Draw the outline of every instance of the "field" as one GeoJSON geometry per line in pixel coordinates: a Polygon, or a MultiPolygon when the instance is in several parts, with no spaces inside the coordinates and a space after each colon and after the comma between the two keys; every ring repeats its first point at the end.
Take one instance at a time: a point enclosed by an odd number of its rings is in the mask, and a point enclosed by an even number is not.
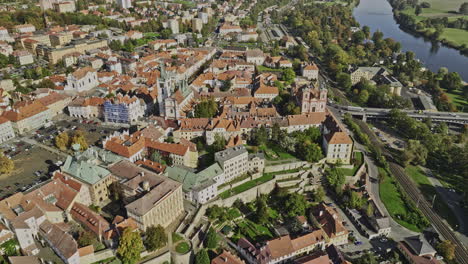
{"type": "MultiPolygon", "coordinates": [[[[420,228],[413,224],[407,222],[400,219],[399,216],[409,214],[404,201],[398,189],[397,188],[396,183],[394,178],[387,175],[380,183],[379,187],[379,191],[381,199],[392,218],[401,225],[413,231],[417,232],[421,232],[420,228]]],[[[384,173],[379,167],[379,172],[384,173]]]]}
{"type": "Polygon", "coordinates": [[[446,219],[449,224],[453,227],[458,226],[458,222],[456,217],[452,211],[448,206],[444,200],[438,195],[435,188],[431,183],[424,172],[418,167],[414,166],[408,166],[405,170],[406,172],[416,184],[428,201],[432,202],[432,199],[434,199],[434,195],[436,195],[434,202],[434,206],[435,210],[442,218],[446,219]]]}
{"type": "Polygon", "coordinates": [[[458,111],[463,112],[468,112],[468,104],[467,100],[464,99],[460,91],[454,91],[450,92],[446,90],[444,90],[451,100],[457,107],[458,111]]]}
{"type": "MultiPolygon", "coordinates": [[[[409,8],[402,11],[404,13],[413,16],[418,22],[423,20],[427,18],[448,17],[449,21],[455,20],[459,18],[463,18],[468,19],[468,15],[460,15],[458,12],[459,8],[463,2],[467,2],[464,0],[426,0],[423,2],[427,2],[432,6],[429,8],[423,8],[422,13],[417,17],[414,12],[416,10],[413,8],[409,8]]],[[[448,45],[458,47],[464,45],[468,45],[468,31],[460,29],[449,28],[445,28],[442,34],[439,38],[439,40],[445,40],[448,45]]],[[[419,31],[423,32],[427,30],[431,31],[435,30],[432,28],[425,28],[419,31]]]]}

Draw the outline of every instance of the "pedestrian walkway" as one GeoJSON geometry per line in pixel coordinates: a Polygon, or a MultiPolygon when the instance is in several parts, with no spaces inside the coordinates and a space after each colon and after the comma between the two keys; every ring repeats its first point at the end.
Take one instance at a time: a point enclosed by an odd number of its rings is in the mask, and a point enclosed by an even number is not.
{"type": "Polygon", "coordinates": [[[40,147],[48,151],[61,156],[65,158],[69,155],[59,150],[48,146],[44,144],[40,143],[35,140],[26,137],[22,137],[20,140],[26,143],[40,147]]]}

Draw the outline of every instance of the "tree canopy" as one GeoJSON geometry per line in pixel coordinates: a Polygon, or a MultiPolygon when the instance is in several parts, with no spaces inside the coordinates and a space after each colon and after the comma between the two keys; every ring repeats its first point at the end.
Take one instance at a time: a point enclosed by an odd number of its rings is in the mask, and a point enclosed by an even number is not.
{"type": "Polygon", "coordinates": [[[124,264],[134,264],[140,259],[140,255],[144,248],[140,233],[138,230],[133,230],[131,227],[125,228],[121,237],[120,236],[119,245],[117,251],[117,253],[121,259],[124,264]]]}

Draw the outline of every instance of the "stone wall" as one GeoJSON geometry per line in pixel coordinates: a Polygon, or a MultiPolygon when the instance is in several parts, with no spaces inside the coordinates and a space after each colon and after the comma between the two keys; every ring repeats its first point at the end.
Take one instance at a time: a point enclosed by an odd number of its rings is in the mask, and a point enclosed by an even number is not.
{"type": "Polygon", "coordinates": [[[113,257],[115,256],[114,252],[110,249],[105,249],[86,256],[84,257],[80,257],[80,264],[88,264],[96,262],[113,257]]]}
{"type": "Polygon", "coordinates": [[[299,162],[295,162],[282,164],[267,166],[265,168],[265,173],[282,171],[294,169],[301,167],[304,167],[308,165],[308,163],[304,161],[297,161],[299,162]]]}

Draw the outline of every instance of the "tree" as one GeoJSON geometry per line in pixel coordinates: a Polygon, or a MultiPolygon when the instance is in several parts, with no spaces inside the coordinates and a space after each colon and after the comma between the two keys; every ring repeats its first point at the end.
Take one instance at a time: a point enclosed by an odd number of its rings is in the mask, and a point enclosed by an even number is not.
{"type": "Polygon", "coordinates": [[[436,246],[436,247],[439,254],[445,258],[443,259],[449,260],[453,260],[455,256],[455,245],[449,240],[445,240],[441,242],[436,246]]]}
{"type": "Polygon", "coordinates": [[[232,85],[232,82],[229,78],[228,80],[222,81],[222,84],[220,88],[221,91],[229,91],[231,89],[232,85]]]}
{"type": "Polygon", "coordinates": [[[366,253],[354,261],[352,262],[355,264],[377,264],[378,262],[374,254],[370,253],[371,252],[366,252],[366,253]]]}
{"type": "Polygon", "coordinates": [[[83,151],[87,149],[88,148],[88,144],[86,140],[84,132],[80,130],[77,130],[73,136],[70,143],[70,146],[72,146],[76,144],[79,144],[80,146],[80,150],[83,151]]]}
{"type": "Polygon", "coordinates": [[[55,143],[56,147],[63,151],[67,149],[69,145],[69,136],[67,132],[63,132],[61,133],[55,137],[55,143]]]}
{"type": "Polygon", "coordinates": [[[121,259],[124,264],[132,264],[137,262],[140,258],[141,251],[144,249],[143,243],[140,234],[138,230],[135,230],[129,227],[125,228],[121,237],[120,237],[118,249],[117,248],[117,253],[121,259]]]}
{"type": "Polygon", "coordinates": [[[218,238],[215,230],[211,227],[210,228],[207,234],[205,241],[205,247],[210,249],[214,249],[217,248],[218,238]]]}
{"type": "Polygon", "coordinates": [[[211,98],[202,100],[200,103],[195,106],[194,114],[196,118],[210,118],[215,116],[218,110],[218,105],[212,96],[211,98]]]}
{"type": "Polygon", "coordinates": [[[226,144],[226,140],[223,135],[219,133],[215,133],[213,146],[213,150],[216,152],[220,151],[224,149],[225,149],[226,144]]]}
{"type": "Polygon", "coordinates": [[[161,248],[166,245],[168,239],[164,229],[161,225],[157,225],[159,226],[151,226],[147,228],[146,233],[146,237],[144,243],[144,244],[149,251],[153,251],[157,249],[161,248]]]}
{"type": "Polygon", "coordinates": [[[323,157],[322,151],[320,146],[318,144],[314,143],[309,143],[311,144],[299,144],[296,151],[298,156],[305,160],[309,162],[316,162],[322,159],[323,157]]]}
{"type": "Polygon", "coordinates": [[[266,128],[263,126],[259,127],[261,128],[257,128],[252,131],[251,138],[252,143],[256,145],[257,146],[266,145],[268,138],[268,134],[266,128]]]}
{"type": "Polygon", "coordinates": [[[351,79],[350,75],[346,73],[340,72],[339,74],[338,72],[336,79],[339,87],[346,91],[348,91],[351,89],[352,85],[351,79]]]}
{"type": "Polygon", "coordinates": [[[195,264],[210,264],[210,260],[207,251],[204,249],[202,249],[196,254],[195,259],[195,264]]]}
{"type": "Polygon", "coordinates": [[[343,173],[335,167],[326,170],[326,178],[329,184],[334,187],[341,187],[345,182],[345,177],[343,173]]]}
{"type": "Polygon", "coordinates": [[[296,76],[296,74],[292,68],[288,68],[283,71],[282,79],[286,82],[284,83],[291,84],[293,82],[296,76]]]}
{"type": "Polygon", "coordinates": [[[167,28],[165,30],[164,28],[161,32],[161,38],[166,39],[167,39],[171,36],[172,32],[171,29],[167,28]]]}
{"type": "Polygon", "coordinates": [[[440,86],[450,91],[458,90],[462,88],[462,80],[460,76],[457,72],[453,72],[446,74],[440,82],[440,86]]]}
{"type": "Polygon", "coordinates": [[[97,240],[95,236],[89,231],[81,231],[79,234],[78,240],[77,241],[80,247],[83,247],[94,244],[96,241],[97,240]]]}
{"type": "Polygon", "coordinates": [[[284,206],[285,214],[290,217],[292,217],[300,215],[304,215],[306,210],[308,206],[307,202],[305,198],[302,194],[296,193],[290,193],[286,198],[284,206]]]}
{"type": "Polygon", "coordinates": [[[418,16],[422,13],[422,9],[420,5],[418,5],[417,7],[416,5],[415,12],[416,16],[418,16]]]}
{"type": "Polygon", "coordinates": [[[257,221],[261,224],[264,224],[268,222],[269,218],[268,207],[264,197],[258,197],[256,201],[256,217],[257,221]]]}
{"type": "Polygon", "coordinates": [[[0,174],[7,174],[13,171],[14,167],[14,162],[9,158],[2,153],[0,155],[0,174]]]}
{"type": "Polygon", "coordinates": [[[372,217],[374,214],[374,208],[371,203],[368,203],[366,209],[366,214],[368,217],[372,217]]]}
{"type": "Polygon", "coordinates": [[[317,189],[314,190],[314,201],[317,202],[322,202],[324,199],[325,195],[325,191],[323,187],[322,186],[318,186],[317,189]]]}
{"type": "Polygon", "coordinates": [[[459,13],[464,15],[468,15],[468,2],[464,2],[460,7],[459,9],[459,13]]]}

